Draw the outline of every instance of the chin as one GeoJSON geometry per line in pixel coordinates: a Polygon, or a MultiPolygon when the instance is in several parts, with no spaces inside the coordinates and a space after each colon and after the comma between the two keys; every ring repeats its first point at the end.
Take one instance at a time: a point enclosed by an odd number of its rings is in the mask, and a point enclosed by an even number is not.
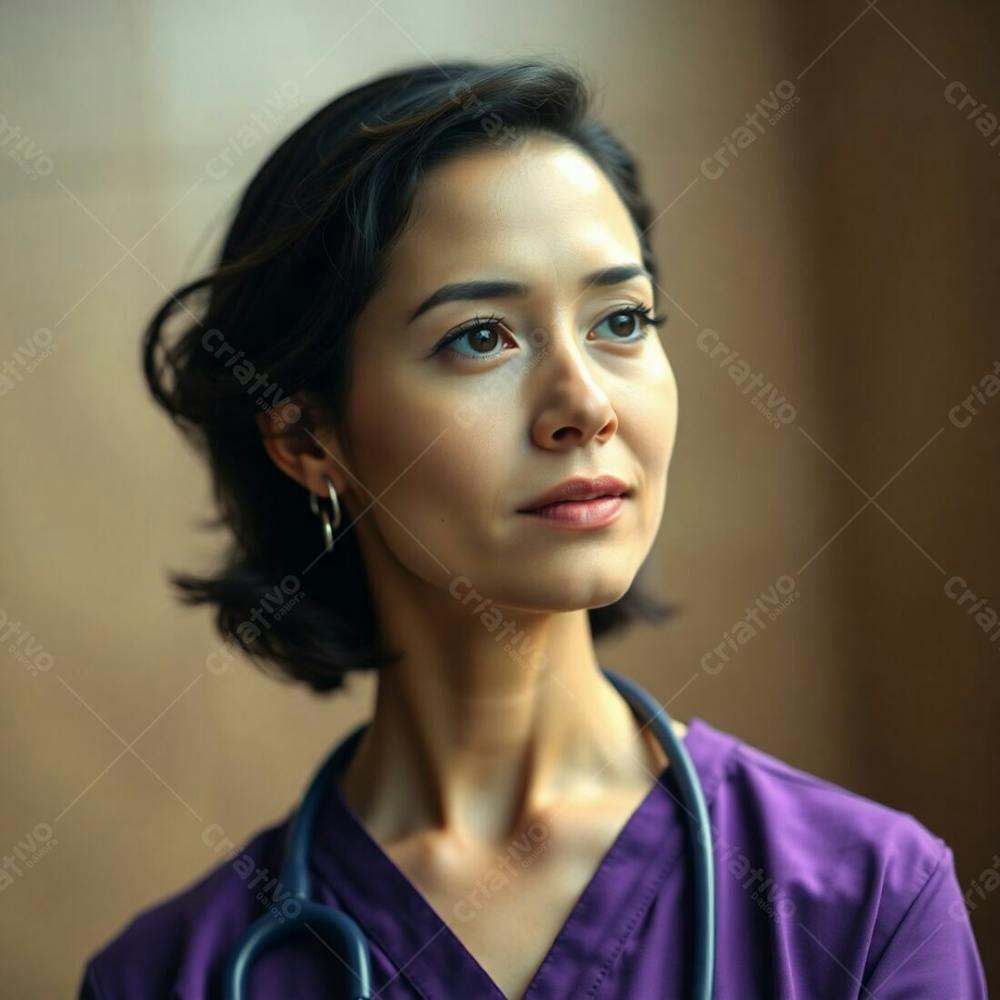
{"type": "Polygon", "coordinates": [[[571,577],[546,581],[547,586],[540,580],[537,595],[541,606],[552,611],[567,612],[594,609],[607,606],[618,601],[627,593],[632,581],[631,577],[614,581],[603,580],[600,586],[594,586],[594,581],[586,579],[580,572],[571,577]]]}

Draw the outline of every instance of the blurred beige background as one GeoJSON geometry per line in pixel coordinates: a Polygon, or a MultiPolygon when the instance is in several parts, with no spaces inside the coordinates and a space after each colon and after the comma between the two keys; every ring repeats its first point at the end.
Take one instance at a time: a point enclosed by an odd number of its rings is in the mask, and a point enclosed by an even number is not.
{"type": "MultiPolygon", "coordinates": [[[[633,2],[471,3],[343,0],[262,8],[236,4],[5,4],[0,33],[0,189],[3,241],[0,406],[2,564],[0,594],[5,807],[0,818],[0,926],[7,996],[73,996],[85,958],[137,912],[220,863],[201,836],[214,823],[236,842],[286,813],[324,752],[369,710],[372,682],[356,680],[349,695],[328,702],[269,680],[241,659],[220,673],[207,668],[220,644],[206,611],[183,610],[170,596],[165,570],[205,568],[222,541],[197,526],[210,512],[207,475],[146,395],[138,364],[139,332],[162,297],[206,265],[242,186],[271,147],[321,103],[377,73],[420,60],[553,54],[578,65],[601,83],[599,111],[637,152],[661,217],[654,228],[672,320],[660,333],[680,381],[681,424],[657,555],[660,591],[684,609],[672,629],[643,629],[601,647],[602,663],[636,677],[684,720],[696,715],[795,765],[912,814],[953,846],[963,888],[980,884],[1000,848],[996,801],[1000,648],[956,600],[966,589],[999,610],[1000,395],[958,410],[999,360],[995,273],[1000,255],[1000,155],[969,101],[1000,109],[1000,8],[980,3],[756,3],[633,2]],[[796,599],[725,663],[713,651],[752,604],[786,588],[796,599]],[[785,402],[762,414],[711,352],[717,342],[738,353],[785,402]],[[788,109],[733,158],[725,146],[757,104],[778,95],[788,109]],[[261,140],[245,150],[235,138],[250,128],[261,140]]],[[[1000,984],[1000,891],[976,897],[972,918],[995,990],[1000,984]]]]}

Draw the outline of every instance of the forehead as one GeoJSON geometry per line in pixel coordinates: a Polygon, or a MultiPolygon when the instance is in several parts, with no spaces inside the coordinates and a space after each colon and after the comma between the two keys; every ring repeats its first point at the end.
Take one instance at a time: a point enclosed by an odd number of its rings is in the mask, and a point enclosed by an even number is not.
{"type": "Polygon", "coordinates": [[[571,145],[545,137],[532,136],[511,148],[477,151],[457,157],[433,169],[420,182],[409,223],[390,254],[386,285],[397,293],[429,291],[448,281],[487,275],[530,281],[534,278],[575,287],[578,277],[605,265],[641,260],[641,249],[630,215],[609,180],[587,155],[571,145]]]}

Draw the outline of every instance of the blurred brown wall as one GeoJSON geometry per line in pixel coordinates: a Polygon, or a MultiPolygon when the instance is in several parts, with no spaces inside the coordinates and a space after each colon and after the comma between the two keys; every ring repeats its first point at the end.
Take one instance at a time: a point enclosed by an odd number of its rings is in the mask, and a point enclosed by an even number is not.
{"type": "MultiPolygon", "coordinates": [[[[998,861],[1000,821],[995,794],[1000,756],[1000,643],[967,612],[975,595],[1000,613],[1000,395],[987,396],[1000,376],[1000,329],[995,305],[1000,248],[1000,149],[978,130],[967,95],[1000,112],[1000,7],[991,4],[880,4],[814,70],[824,79],[799,136],[803,175],[811,178],[809,258],[828,399],[827,413],[815,431],[844,472],[827,467],[845,519],[873,499],[830,549],[849,629],[849,703],[857,721],[847,782],[860,792],[913,813],[951,844],[965,890],[998,861]]],[[[972,921],[995,989],[1000,982],[1000,897],[972,895],[972,921]]],[[[837,22],[828,12],[805,7],[787,23],[792,46],[821,39],[837,22]]]]}
{"type": "MultiPolygon", "coordinates": [[[[359,680],[341,700],[325,701],[269,681],[241,660],[224,667],[208,613],[180,610],[164,582],[167,568],[203,569],[221,544],[196,526],[210,511],[206,474],[146,397],[138,366],[138,334],[160,298],[204,266],[237,194],[267,150],[323,101],[379,71],[426,58],[552,54],[578,64],[600,83],[600,111],[636,150],[661,215],[654,229],[671,319],[661,334],[680,383],[680,429],[656,561],[660,590],[684,609],[673,628],[637,631],[601,647],[601,660],[647,684],[681,720],[697,715],[794,764],[914,815],[953,846],[963,884],[970,885],[1000,849],[995,802],[999,652],[945,589],[954,575],[1000,610],[996,528],[1000,395],[962,428],[948,416],[999,358],[993,284],[998,238],[997,152],[944,94],[954,80],[980,101],[1000,108],[995,5],[748,3],[512,4],[386,3],[378,10],[361,3],[284,4],[280,12],[223,7],[28,6],[4,10],[1,128],[18,127],[31,145],[0,157],[5,318],[0,359],[14,363],[12,385],[0,395],[1,622],[17,623],[20,644],[3,643],[5,797],[0,852],[51,830],[51,846],[0,892],[6,987],[11,996],[72,995],[84,959],[138,911],[219,863],[201,836],[214,823],[236,842],[285,813],[323,752],[369,709],[372,683],[359,680]],[[755,600],[789,587],[796,599],[725,664],[711,652],[755,600]],[[723,342],[786,401],[762,414],[705,346],[723,342]],[[795,100],[734,157],[726,148],[748,112],[791,87],[795,100]],[[259,147],[235,155],[231,137],[265,107],[272,110],[259,147]],[[22,359],[33,342],[53,347],[34,367],[22,359]]],[[[981,900],[971,916],[995,985],[1000,893],[981,900]]]]}

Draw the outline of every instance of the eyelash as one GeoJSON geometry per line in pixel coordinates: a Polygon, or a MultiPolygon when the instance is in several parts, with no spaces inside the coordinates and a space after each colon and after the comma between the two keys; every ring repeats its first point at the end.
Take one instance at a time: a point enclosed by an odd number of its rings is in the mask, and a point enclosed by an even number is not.
{"type": "MultiPolygon", "coordinates": [[[[594,325],[598,326],[610,318],[624,314],[638,316],[644,321],[640,325],[640,332],[633,340],[623,340],[619,342],[632,344],[640,342],[648,337],[650,326],[659,327],[667,322],[667,315],[659,317],[653,316],[651,307],[630,305],[612,310],[594,325]]],[[[491,314],[487,317],[478,317],[442,340],[432,352],[432,356],[446,351],[451,344],[467,334],[486,327],[491,327],[502,323],[502,318],[491,314]]],[[[485,356],[485,360],[492,360],[492,356],[485,356]]],[[[469,358],[469,355],[459,354],[464,358],[469,358]]]]}

